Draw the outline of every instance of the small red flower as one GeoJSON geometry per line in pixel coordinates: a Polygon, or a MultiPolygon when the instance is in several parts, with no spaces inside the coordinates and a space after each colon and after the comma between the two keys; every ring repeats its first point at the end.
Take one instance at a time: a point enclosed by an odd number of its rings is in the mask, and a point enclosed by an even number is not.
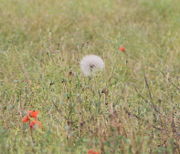
{"type": "Polygon", "coordinates": [[[125,47],[121,46],[120,48],[119,46],[119,51],[124,52],[126,51],[125,47]]]}
{"type": "Polygon", "coordinates": [[[22,122],[26,123],[27,122],[30,120],[29,117],[30,116],[25,116],[24,118],[23,116],[22,122]]]}
{"type": "Polygon", "coordinates": [[[30,121],[30,118],[38,119],[37,118],[39,111],[28,111],[28,113],[24,118],[23,116],[22,122],[26,122],[30,121]]]}
{"type": "Polygon", "coordinates": [[[40,127],[42,127],[42,123],[39,121],[37,119],[39,111],[28,111],[26,116],[22,118],[22,122],[27,123],[25,122],[29,122],[29,127],[32,129],[40,127]]]}
{"type": "Polygon", "coordinates": [[[88,153],[86,154],[101,154],[98,152],[96,152],[92,150],[88,150],[88,153]]]}
{"type": "Polygon", "coordinates": [[[36,119],[38,115],[39,111],[28,111],[28,115],[31,117],[36,119]]]}
{"type": "Polygon", "coordinates": [[[29,125],[31,129],[38,127],[42,127],[42,123],[39,121],[35,120],[31,122],[30,123],[29,125]]]}

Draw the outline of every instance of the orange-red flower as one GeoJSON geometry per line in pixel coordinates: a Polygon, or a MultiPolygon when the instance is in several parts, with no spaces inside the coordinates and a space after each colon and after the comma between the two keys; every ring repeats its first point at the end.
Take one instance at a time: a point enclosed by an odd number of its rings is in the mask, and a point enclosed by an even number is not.
{"type": "Polygon", "coordinates": [[[39,111],[28,111],[28,115],[31,117],[36,119],[38,115],[39,111]]]}
{"type": "Polygon", "coordinates": [[[32,130],[32,128],[41,127],[42,126],[41,122],[37,120],[38,115],[39,111],[30,111],[32,110],[28,111],[26,116],[22,118],[22,122],[27,123],[25,122],[29,122],[29,126],[32,130]]]}
{"type": "Polygon", "coordinates": [[[29,121],[30,120],[29,116],[25,116],[24,118],[23,116],[22,122],[24,122],[24,123],[29,121]]]}
{"type": "Polygon", "coordinates": [[[126,51],[125,47],[121,46],[120,48],[119,46],[119,51],[124,52],[126,51]]]}
{"type": "Polygon", "coordinates": [[[23,116],[22,122],[26,122],[30,121],[30,118],[38,119],[37,118],[39,111],[28,111],[28,113],[24,118],[23,116]]]}
{"type": "Polygon", "coordinates": [[[31,129],[34,128],[38,127],[42,127],[42,123],[40,121],[36,120],[35,120],[31,122],[30,123],[29,125],[31,129]]]}
{"type": "Polygon", "coordinates": [[[96,152],[92,150],[88,150],[88,153],[86,154],[101,154],[98,152],[96,152]]]}

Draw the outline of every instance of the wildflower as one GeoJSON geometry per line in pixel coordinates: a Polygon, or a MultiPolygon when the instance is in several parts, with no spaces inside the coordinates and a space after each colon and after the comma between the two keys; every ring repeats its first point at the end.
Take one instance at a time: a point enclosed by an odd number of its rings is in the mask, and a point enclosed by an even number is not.
{"type": "Polygon", "coordinates": [[[22,122],[25,122],[23,123],[28,122],[30,121],[30,118],[38,119],[37,118],[39,111],[28,111],[28,113],[24,118],[23,116],[22,122]]]}
{"type": "Polygon", "coordinates": [[[30,128],[32,129],[40,127],[42,127],[42,125],[40,121],[34,120],[35,121],[31,121],[29,125],[30,128]]]}
{"type": "Polygon", "coordinates": [[[93,55],[88,55],[86,56],[81,60],[80,65],[81,69],[85,76],[89,76],[96,72],[101,70],[103,69],[105,65],[103,61],[99,56],[93,55]]]}
{"type": "Polygon", "coordinates": [[[88,153],[86,154],[101,154],[98,152],[96,152],[92,150],[88,150],[88,153]]]}
{"type": "Polygon", "coordinates": [[[32,129],[37,127],[41,127],[42,126],[41,122],[37,120],[38,115],[39,111],[30,111],[32,110],[28,111],[26,116],[22,118],[22,122],[26,123],[27,121],[28,123],[30,128],[32,129]]]}
{"type": "Polygon", "coordinates": [[[22,122],[24,122],[24,123],[29,121],[30,120],[29,116],[25,116],[24,118],[23,116],[22,122]]]}
{"type": "Polygon", "coordinates": [[[124,52],[126,51],[125,47],[121,46],[120,48],[119,46],[119,51],[124,52]]]}
{"type": "Polygon", "coordinates": [[[28,111],[29,116],[33,118],[37,118],[39,111],[28,111]]]}

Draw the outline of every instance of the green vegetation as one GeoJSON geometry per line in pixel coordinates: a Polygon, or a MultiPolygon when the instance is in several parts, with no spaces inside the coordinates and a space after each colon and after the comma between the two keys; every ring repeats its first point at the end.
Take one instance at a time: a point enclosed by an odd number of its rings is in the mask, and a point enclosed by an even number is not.
{"type": "Polygon", "coordinates": [[[0,150],[3,154],[10,153],[58,153],[62,154],[71,153],[84,154],[90,149],[106,154],[131,153],[141,154],[150,153],[180,153],[180,54],[180,0],[59,0],[0,0],[0,119],[0,150]],[[105,63],[105,70],[90,79],[81,74],[79,63],[82,57],[88,54],[95,54],[101,56],[105,63]],[[39,118],[44,128],[30,130],[28,124],[22,122],[22,118],[28,110],[40,110],[39,118]],[[126,49],[126,54],[117,50],[122,44],[126,49]]]}

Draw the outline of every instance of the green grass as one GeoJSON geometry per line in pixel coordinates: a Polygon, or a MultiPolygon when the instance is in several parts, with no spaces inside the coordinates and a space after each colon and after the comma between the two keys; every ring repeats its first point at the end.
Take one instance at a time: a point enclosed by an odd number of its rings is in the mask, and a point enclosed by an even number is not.
{"type": "Polygon", "coordinates": [[[180,153],[180,143],[180,48],[180,0],[93,0],[89,1],[83,0],[0,0],[0,119],[0,152],[7,153],[75,153],[79,154],[86,153],[90,149],[106,154],[123,153],[163,153],[180,153]],[[91,79],[84,77],[80,70],[79,63],[82,57],[88,54],[95,54],[102,57],[106,65],[105,70],[91,79]],[[43,123],[43,129],[36,129],[31,133],[27,125],[21,122],[22,118],[28,110],[40,110],[39,120],[43,123]],[[127,55],[120,53],[117,48],[123,44],[126,48],[127,55]],[[71,71],[74,75],[69,75],[71,71]]]}

